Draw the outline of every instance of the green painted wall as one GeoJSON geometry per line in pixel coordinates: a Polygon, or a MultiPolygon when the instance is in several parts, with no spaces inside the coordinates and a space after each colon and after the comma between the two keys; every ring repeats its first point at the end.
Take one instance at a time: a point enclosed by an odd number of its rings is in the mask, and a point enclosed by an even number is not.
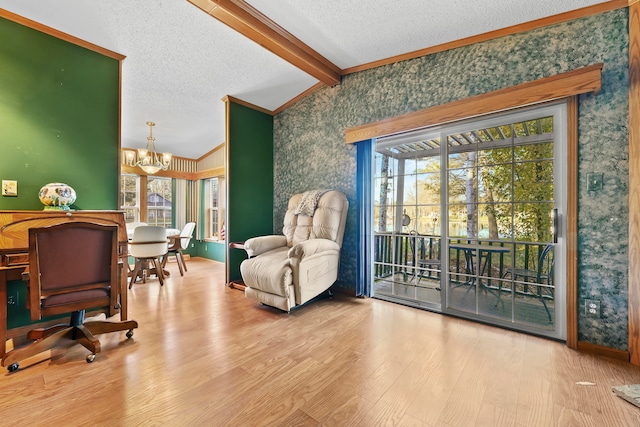
{"type": "Polygon", "coordinates": [[[189,251],[190,255],[209,259],[221,262],[225,262],[225,257],[226,253],[225,249],[226,245],[224,242],[192,241],[194,244],[194,248],[190,248],[189,251]]]}
{"type": "MultiPolygon", "coordinates": [[[[227,187],[226,237],[228,242],[242,241],[255,236],[273,233],[273,116],[233,102],[229,100],[228,115],[228,128],[226,181],[227,187]]],[[[227,281],[240,279],[239,265],[246,257],[246,253],[238,249],[228,249],[227,262],[227,281]]]]}
{"type": "Polygon", "coordinates": [[[0,142],[0,179],[18,181],[18,197],[0,197],[0,209],[43,209],[38,197],[39,188],[50,182],[64,182],[76,189],[77,199],[74,209],[117,209],[118,197],[118,153],[119,61],[2,18],[0,18],[0,142]]]}
{"type": "MultiPolygon", "coordinates": [[[[119,61],[2,18],[0,19],[0,180],[14,180],[18,182],[18,197],[0,197],[0,210],[41,210],[43,206],[38,199],[39,188],[50,182],[65,182],[76,190],[77,200],[72,209],[118,209],[119,61]]],[[[26,289],[21,281],[9,282],[7,291],[12,303],[8,304],[8,328],[30,324],[29,314],[25,307],[26,289]]]]}

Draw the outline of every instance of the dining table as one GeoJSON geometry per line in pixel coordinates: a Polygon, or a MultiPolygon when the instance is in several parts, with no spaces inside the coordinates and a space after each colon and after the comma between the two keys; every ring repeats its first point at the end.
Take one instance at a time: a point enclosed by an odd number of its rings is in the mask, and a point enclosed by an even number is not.
{"type": "MultiPolygon", "coordinates": [[[[449,249],[464,251],[465,261],[465,274],[467,275],[467,279],[463,284],[474,285],[476,278],[476,274],[479,278],[485,275],[491,255],[495,253],[500,254],[501,260],[506,253],[510,253],[511,249],[508,247],[496,245],[464,243],[449,243],[449,249]],[[479,272],[476,268],[475,260],[477,256],[480,268],[479,272]]],[[[482,282],[480,279],[480,283],[482,286],[482,282]]]]}
{"type": "MultiPolygon", "coordinates": [[[[180,229],[170,228],[166,228],[166,235],[168,239],[173,238],[180,235],[181,231],[180,229]]],[[[129,241],[131,241],[133,237],[133,233],[135,229],[135,227],[127,227],[127,236],[129,241]]]]}

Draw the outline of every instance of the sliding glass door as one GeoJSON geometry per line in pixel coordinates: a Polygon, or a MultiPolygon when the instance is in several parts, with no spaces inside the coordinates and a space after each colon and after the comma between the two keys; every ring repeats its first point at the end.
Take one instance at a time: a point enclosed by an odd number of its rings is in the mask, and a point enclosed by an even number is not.
{"type": "Polygon", "coordinates": [[[377,140],[375,163],[375,279],[374,296],[386,299],[562,339],[565,333],[564,298],[564,231],[566,196],[566,112],[564,104],[531,109],[436,129],[418,131],[377,140]]]}
{"type": "Polygon", "coordinates": [[[411,135],[407,141],[413,149],[405,150],[403,137],[391,139],[376,145],[374,175],[374,220],[375,236],[374,243],[375,293],[388,299],[413,305],[439,310],[441,305],[441,233],[442,229],[441,212],[442,201],[441,196],[441,160],[439,135],[425,135],[419,142],[411,135]]]}

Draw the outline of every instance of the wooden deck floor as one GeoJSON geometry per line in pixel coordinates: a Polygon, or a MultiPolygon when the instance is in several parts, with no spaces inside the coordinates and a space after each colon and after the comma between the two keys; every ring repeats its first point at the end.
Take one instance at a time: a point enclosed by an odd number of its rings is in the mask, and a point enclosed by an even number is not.
{"type": "Polygon", "coordinates": [[[288,314],[246,300],[242,292],[223,286],[223,264],[196,258],[188,261],[189,272],[181,279],[175,263],[168,266],[173,275],[162,288],[155,279],[129,290],[130,317],[141,323],[132,340],[126,341],[123,333],[102,336],[102,352],[91,365],[85,362],[86,351],[80,345],[29,366],[24,362],[16,373],[0,372],[0,424],[39,426],[229,426],[319,426],[640,426],[640,409],[612,394],[611,386],[640,382],[640,367],[571,351],[561,343],[373,299],[357,299],[338,294],[333,300],[323,299],[288,314]],[[577,385],[584,381],[595,385],[577,385]]]}

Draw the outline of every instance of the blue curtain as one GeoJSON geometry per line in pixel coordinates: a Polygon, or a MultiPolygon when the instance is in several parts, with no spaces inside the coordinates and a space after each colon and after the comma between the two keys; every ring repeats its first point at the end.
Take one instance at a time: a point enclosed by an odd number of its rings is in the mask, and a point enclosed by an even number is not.
{"type": "Polygon", "coordinates": [[[357,182],[357,190],[356,190],[358,214],[357,223],[358,235],[356,281],[356,296],[367,297],[372,296],[373,284],[373,167],[373,153],[374,139],[362,141],[357,143],[357,172],[356,176],[357,182]]]}

